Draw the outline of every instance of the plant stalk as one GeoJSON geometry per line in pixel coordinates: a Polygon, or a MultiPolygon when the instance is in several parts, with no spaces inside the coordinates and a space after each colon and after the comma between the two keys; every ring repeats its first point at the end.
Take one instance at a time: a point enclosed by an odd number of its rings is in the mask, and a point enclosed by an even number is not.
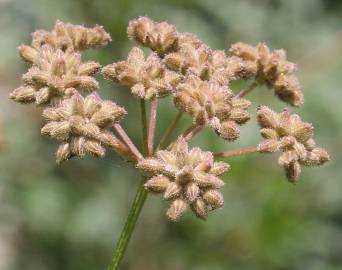
{"type": "Polygon", "coordinates": [[[170,125],[165,134],[161,140],[157,148],[157,149],[161,149],[161,150],[165,148],[166,147],[169,140],[173,132],[177,126],[183,114],[183,112],[179,111],[176,117],[170,125]]]}
{"type": "Polygon", "coordinates": [[[155,132],[156,122],[157,110],[158,104],[158,100],[156,97],[152,99],[151,104],[150,113],[149,126],[147,138],[148,151],[148,155],[152,155],[153,151],[153,147],[155,132]]]}
{"type": "Polygon", "coordinates": [[[142,130],[143,142],[143,147],[144,155],[147,156],[148,154],[148,131],[146,115],[146,104],[145,100],[141,99],[140,103],[141,113],[142,130]]]}
{"type": "Polygon", "coordinates": [[[258,83],[254,81],[255,82],[253,82],[245,87],[243,90],[242,89],[238,95],[238,97],[242,98],[243,97],[245,96],[258,86],[258,83]]]}
{"type": "Polygon", "coordinates": [[[108,269],[109,270],[115,270],[119,269],[120,264],[122,260],[128,245],[130,239],[133,233],[137,220],[142,209],[145,201],[147,197],[147,192],[144,187],[145,179],[143,176],[140,184],[136,194],[128,216],[126,222],[119,239],[116,246],[112,259],[112,261],[108,269]]]}
{"type": "Polygon", "coordinates": [[[227,157],[239,155],[250,153],[254,153],[258,151],[257,148],[258,147],[244,147],[239,149],[227,151],[216,153],[215,152],[214,157],[227,157]]]}
{"type": "Polygon", "coordinates": [[[141,159],[142,157],[141,153],[139,151],[129,137],[120,124],[117,123],[113,125],[115,129],[118,133],[127,146],[130,150],[137,158],[137,159],[141,159]]]}
{"type": "Polygon", "coordinates": [[[193,139],[196,135],[202,131],[204,127],[204,125],[198,125],[200,126],[196,126],[186,133],[186,135],[184,135],[184,139],[188,142],[193,139]]]}
{"type": "MultiPolygon", "coordinates": [[[[126,251],[127,247],[136,225],[138,218],[146,200],[147,196],[147,191],[144,186],[145,180],[146,180],[143,176],[140,183],[132,205],[129,212],[126,222],[116,246],[112,259],[111,263],[108,270],[116,270],[118,269],[126,251]]],[[[144,155],[147,156],[149,153],[148,148],[149,136],[155,136],[151,133],[153,128],[153,133],[154,133],[155,119],[150,120],[150,127],[151,131],[148,133],[147,127],[146,110],[146,104],[144,100],[141,100],[141,118],[142,122],[143,142],[144,155]]],[[[156,111],[157,107],[157,103],[155,102],[151,109],[156,111]]],[[[156,112],[151,112],[151,117],[154,113],[156,112]]],[[[153,144],[153,137],[152,142],[153,144]]]]}

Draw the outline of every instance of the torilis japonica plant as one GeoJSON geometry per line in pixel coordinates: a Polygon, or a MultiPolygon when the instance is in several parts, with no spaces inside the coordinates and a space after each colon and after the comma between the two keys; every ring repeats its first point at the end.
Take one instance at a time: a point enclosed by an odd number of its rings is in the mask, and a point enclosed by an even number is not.
{"type": "Polygon", "coordinates": [[[104,66],[92,61],[83,62],[81,54],[85,49],[105,47],[111,40],[110,35],[100,26],[89,28],[58,21],[52,31],[38,30],[32,34],[32,44],[18,46],[21,58],[30,65],[29,71],[22,76],[22,85],[9,94],[11,99],[22,104],[34,103],[43,109],[42,115],[46,123],[41,130],[41,134],[58,140],[60,144],[56,153],[57,164],[74,157],[83,157],[88,154],[97,157],[104,157],[106,150],[113,150],[142,173],[142,179],[126,223],[114,253],[110,269],[117,269],[122,258],[148,192],[159,194],[170,203],[165,215],[172,221],[178,221],[183,214],[190,210],[199,218],[206,220],[210,211],[223,207],[224,199],[220,189],[225,185],[221,176],[229,171],[230,167],[222,158],[256,152],[265,153],[281,152],[277,162],[284,170],[289,182],[298,182],[302,167],[320,166],[329,160],[329,154],[314,141],[312,123],[303,122],[298,114],[293,114],[287,109],[277,112],[264,105],[258,107],[256,117],[263,140],[256,146],[214,153],[197,147],[190,148],[188,142],[205,128],[211,129],[220,139],[230,142],[240,138],[240,126],[248,122],[252,115],[247,111],[252,102],[245,98],[248,93],[262,85],[274,91],[275,96],[291,106],[303,106],[304,99],[299,82],[295,74],[296,65],[288,60],[284,50],[271,50],[264,42],[253,46],[239,42],[232,45],[227,52],[212,49],[192,33],[179,33],[173,25],[163,22],[156,22],[146,17],[141,17],[130,22],[127,31],[128,37],[138,45],[153,51],[147,56],[139,46],[131,48],[126,60],[104,66]],[[134,98],[140,100],[143,138],[141,151],[132,141],[120,124],[127,114],[125,108],[109,100],[102,100],[98,93],[99,84],[94,75],[100,71],[107,80],[127,87],[134,98]],[[178,113],[160,142],[154,143],[158,99],[171,95],[178,113]],[[172,141],[172,136],[183,114],[188,114],[193,118],[189,128],[172,141]],[[250,82],[246,88],[239,91],[232,91],[231,83],[238,80],[246,80],[250,82]],[[146,103],[150,103],[149,121],[146,115],[146,103]]]}

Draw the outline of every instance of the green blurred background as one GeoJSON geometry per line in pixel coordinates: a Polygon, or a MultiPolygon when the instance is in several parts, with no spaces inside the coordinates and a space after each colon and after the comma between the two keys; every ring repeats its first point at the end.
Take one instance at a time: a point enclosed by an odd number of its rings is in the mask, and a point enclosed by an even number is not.
{"type": "MultiPolygon", "coordinates": [[[[61,166],[56,165],[54,155],[57,143],[40,135],[41,120],[39,111],[33,106],[22,106],[8,100],[8,93],[20,85],[20,76],[28,67],[19,60],[16,47],[22,43],[31,43],[30,33],[38,28],[51,29],[57,19],[89,26],[100,23],[111,34],[113,41],[107,48],[86,52],[83,59],[94,59],[104,65],[124,58],[132,44],[126,37],[126,27],[129,20],[140,15],[147,15],[156,20],[165,20],[176,25],[180,31],[193,32],[215,49],[226,49],[232,42],[243,41],[254,44],[263,40],[273,48],[284,48],[288,51],[289,59],[299,63],[299,75],[307,101],[300,112],[304,119],[315,124],[317,143],[327,148],[333,160],[322,168],[305,169],[298,184],[293,186],[287,182],[281,168],[277,166],[276,155],[233,157],[228,160],[233,169],[225,177],[224,195],[226,203],[224,209],[213,212],[206,223],[187,214],[180,223],[170,223],[165,217],[165,204],[160,197],[150,196],[144,208],[121,269],[160,270],[277,269],[337,270],[342,268],[342,87],[342,0],[302,0],[177,0],[169,1],[147,0],[72,0],[0,0],[0,103],[1,139],[5,142],[0,151],[0,269],[51,270],[105,270],[138,185],[139,176],[132,166],[122,161],[112,152],[101,161],[90,158],[69,161],[61,166]]],[[[99,77],[102,87],[99,93],[104,97],[113,99],[128,109],[129,113],[123,124],[136,142],[141,141],[138,103],[125,90],[105,82],[99,77]]],[[[243,130],[241,139],[233,143],[225,143],[207,130],[195,139],[193,144],[217,151],[255,145],[260,139],[255,121],[251,121],[243,130]]],[[[161,101],[157,125],[158,139],[176,113],[169,97],[161,101]]],[[[273,92],[259,88],[248,97],[256,104],[250,111],[255,115],[256,105],[267,104],[281,110],[285,105],[273,98],[273,92]]],[[[190,119],[185,116],[178,133],[188,126],[190,119]]]]}

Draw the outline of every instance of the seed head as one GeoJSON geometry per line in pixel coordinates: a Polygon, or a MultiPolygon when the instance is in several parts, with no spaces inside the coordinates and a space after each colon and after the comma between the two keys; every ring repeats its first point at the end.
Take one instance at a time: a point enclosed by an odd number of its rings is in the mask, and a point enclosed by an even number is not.
{"type": "Polygon", "coordinates": [[[192,74],[198,76],[203,79],[208,79],[208,75],[210,67],[210,62],[212,55],[212,51],[204,44],[203,44],[197,48],[192,45],[193,44],[185,43],[184,42],[177,52],[171,53],[165,56],[164,61],[168,68],[177,72],[184,75],[192,74]]]}
{"type": "Polygon", "coordinates": [[[56,50],[49,46],[45,45],[40,50],[34,64],[23,77],[24,85],[14,90],[10,95],[12,100],[22,103],[29,103],[34,102],[38,105],[44,105],[55,104],[59,102],[65,97],[69,97],[74,94],[76,90],[91,91],[98,89],[98,82],[92,76],[97,72],[100,66],[97,62],[88,62],[82,63],[80,54],[69,51],[65,52],[58,49],[56,50]]]}
{"type": "Polygon", "coordinates": [[[306,166],[315,166],[322,165],[330,159],[329,154],[322,148],[317,147],[313,139],[313,128],[312,124],[304,122],[301,119],[297,114],[292,114],[285,110],[281,113],[277,113],[265,106],[263,106],[258,109],[257,116],[258,124],[262,127],[261,134],[265,140],[258,145],[258,152],[275,152],[279,150],[283,152],[278,161],[279,165],[283,166],[286,172],[288,179],[292,182],[297,181],[301,171],[301,165],[306,166]]]}
{"type": "Polygon", "coordinates": [[[229,170],[229,164],[222,162],[214,162],[212,153],[203,151],[199,148],[192,148],[190,151],[186,142],[181,136],[170,151],[166,150],[157,151],[154,157],[143,159],[137,164],[137,168],[147,175],[151,177],[145,184],[146,189],[155,193],[163,193],[164,199],[170,201],[170,206],[167,212],[167,216],[174,221],[178,220],[186,210],[188,205],[197,216],[203,219],[206,219],[208,211],[222,207],[224,203],[223,196],[218,190],[225,183],[218,177],[229,170]]]}
{"type": "Polygon", "coordinates": [[[131,87],[132,93],[135,97],[148,100],[154,97],[163,97],[169,95],[173,90],[173,86],[180,80],[180,76],[173,72],[166,69],[164,65],[161,62],[157,54],[153,53],[145,59],[143,51],[139,47],[134,47],[130,52],[127,60],[105,66],[102,71],[105,78],[114,82],[131,87]]]}
{"type": "Polygon", "coordinates": [[[297,78],[294,74],[296,70],[296,66],[294,63],[287,61],[286,52],[283,50],[275,50],[271,52],[265,43],[259,43],[256,47],[240,42],[231,46],[230,51],[233,55],[241,58],[245,63],[245,67],[250,67],[247,73],[251,76],[255,75],[258,83],[263,84],[270,88],[274,89],[276,95],[282,100],[294,106],[303,106],[304,100],[300,85],[297,78]]]}
{"type": "Polygon", "coordinates": [[[32,34],[33,39],[32,44],[33,47],[38,50],[44,45],[48,45],[55,49],[60,49],[63,51],[71,50],[69,51],[81,51],[92,48],[100,48],[106,46],[111,40],[110,35],[104,30],[102,26],[97,25],[92,28],[87,28],[83,26],[79,25],[75,25],[68,23],[57,21],[55,25],[53,30],[49,32],[45,30],[38,30],[32,34]]]}
{"type": "Polygon", "coordinates": [[[19,54],[24,61],[30,64],[34,64],[38,59],[38,52],[35,48],[25,45],[20,45],[18,48],[19,54]]]}
{"type": "MultiPolygon", "coordinates": [[[[82,157],[88,153],[98,157],[104,156],[105,152],[104,146],[108,146],[115,149],[119,147],[119,143],[115,136],[107,130],[113,124],[120,121],[125,115],[125,110],[114,103],[109,101],[103,101],[94,93],[84,98],[76,92],[71,98],[63,100],[59,107],[52,107],[46,108],[43,112],[43,117],[47,122],[41,131],[42,134],[58,140],[63,141],[57,152],[57,163],[66,160],[73,156],[77,156],[82,157]]],[[[120,150],[125,151],[125,149],[120,150]]]]}
{"type": "Polygon", "coordinates": [[[239,136],[239,126],[249,120],[250,116],[246,109],[251,104],[247,100],[236,97],[226,86],[222,86],[216,82],[211,82],[203,81],[196,76],[189,76],[185,82],[178,85],[174,100],[175,105],[179,110],[187,112],[193,117],[194,122],[200,125],[206,125],[212,128],[222,137],[227,140],[236,140],[239,136]]]}
{"type": "Polygon", "coordinates": [[[133,40],[145,47],[147,47],[154,51],[161,56],[173,50],[177,47],[178,34],[174,25],[169,24],[165,22],[155,22],[147,17],[140,17],[136,19],[131,21],[130,21],[127,29],[128,37],[133,40]]]}

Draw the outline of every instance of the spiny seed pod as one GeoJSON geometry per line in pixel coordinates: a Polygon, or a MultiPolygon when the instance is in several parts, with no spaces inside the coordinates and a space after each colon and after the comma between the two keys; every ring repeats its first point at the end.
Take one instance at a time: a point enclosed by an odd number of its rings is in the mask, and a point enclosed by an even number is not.
{"type": "Polygon", "coordinates": [[[180,80],[180,76],[173,72],[166,69],[164,65],[161,62],[157,54],[153,53],[145,59],[143,51],[139,47],[134,47],[130,52],[127,60],[105,66],[102,71],[105,78],[114,82],[131,87],[132,93],[135,97],[148,100],[154,97],[163,97],[169,95],[173,90],[174,85],[180,80]]]}
{"type": "Polygon", "coordinates": [[[24,61],[30,64],[34,64],[38,59],[39,52],[34,48],[23,44],[18,47],[19,54],[24,61]]]}
{"type": "Polygon", "coordinates": [[[52,107],[46,108],[43,112],[43,117],[47,122],[41,130],[42,134],[58,140],[63,141],[57,152],[57,162],[59,163],[74,156],[82,157],[88,153],[98,157],[104,156],[105,152],[104,146],[108,146],[120,152],[126,151],[114,135],[106,129],[122,119],[126,113],[123,108],[110,101],[103,101],[94,93],[84,98],[76,92],[71,98],[63,100],[62,104],[58,107],[52,107]]]}
{"type": "Polygon", "coordinates": [[[61,50],[56,50],[49,46],[46,45],[41,48],[36,58],[35,63],[23,77],[24,85],[16,89],[10,94],[10,98],[21,103],[30,103],[34,102],[38,105],[43,105],[56,104],[61,101],[64,97],[69,97],[75,93],[75,90],[94,91],[98,89],[98,82],[92,76],[99,70],[100,66],[97,62],[88,62],[82,63],[80,54],[69,51],[65,52],[61,50]]]}
{"type": "Polygon", "coordinates": [[[251,71],[255,70],[254,74],[250,72],[250,75],[255,75],[256,77],[256,81],[261,84],[266,84],[267,87],[274,89],[276,95],[282,100],[294,106],[300,106],[304,104],[304,99],[298,79],[294,74],[296,70],[296,65],[293,63],[286,60],[286,52],[283,50],[275,50],[271,52],[265,43],[259,43],[256,47],[240,42],[237,43],[232,45],[230,51],[234,56],[239,57],[246,63],[246,66],[252,67],[251,71]]]}
{"type": "Polygon", "coordinates": [[[222,137],[227,140],[236,140],[239,136],[239,125],[243,124],[250,119],[249,113],[245,110],[250,104],[250,102],[244,99],[236,97],[228,88],[215,82],[211,82],[203,81],[196,76],[189,76],[185,82],[178,85],[174,100],[175,105],[179,110],[187,112],[193,117],[194,122],[200,125],[206,125],[212,128],[222,137]]]}
{"type": "Polygon", "coordinates": [[[131,21],[130,21],[127,29],[128,37],[133,40],[145,47],[147,47],[154,51],[158,54],[162,56],[171,51],[175,50],[177,46],[178,34],[174,25],[169,24],[165,22],[153,22],[150,18],[146,17],[140,17],[136,19],[131,21]]]}
{"type": "Polygon", "coordinates": [[[184,75],[192,74],[198,76],[204,80],[209,80],[209,71],[211,67],[211,63],[210,63],[212,56],[212,51],[204,44],[203,44],[197,48],[191,44],[185,43],[180,48],[177,52],[171,53],[165,56],[164,62],[168,68],[177,72],[184,75]]]}
{"type": "Polygon", "coordinates": [[[138,162],[137,167],[145,174],[151,177],[145,184],[146,189],[155,193],[163,193],[164,199],[170,201],[170,206],[167,212],[167,216],[173,221],[178,220],[184,213],[189,205],[192,210],[199,218],[206,219],[209,211],[223,206],[224,202],[222,194],[217,190],[225,184],[219,177],[229,170],[229,164],[222,162],[214,162],[212,153],[203,151],[199,148],[193,148],[189,151],[187,143],[181,136],[170,151],[166,150],[157,151],[154,157],[144,159],[138,162]]]}
{"type": "Polygon", "coordinates": [[[226,72],[228,75],[229,81],[241,80],[245,80],[250,78],[254,76],[256,74],[257,70],[257,65],[253,62],[249,61],[245,61],[239,57],[233,56],[231,56],[226,58],[226,72]]]}
{"type": "Polygon", "coordinates": [[[38,30],[32,34],[33,39],[32,44],[33,47],[38,50],[44,45],[48,45],[56,49],[60,49],[64,51],[70,50],[73,51],[80,51],[92,48],[100,48],[106,46],[111,40],[110,35],[104,30],[102,26],[97,25],[92,28],[87,28],[83,26],[79,25],[73,25],[69,23],[65,23],[60,21],[57,21],[54,27],[54,29],[50,32],[43,30],[38,30]]]}
{"type": "Polygon", "coordinates": [[[216,50],[212,52],[209,74],[210,81],[211,80],[215,81],[222,85],[228,85],[230,79],[227,67],[227,58],[225,52],[222,50],[216,50]]]}
{"type": "Polygon", "coordinates": [[[275,152],[279,150],[283,152],[278,161],[279,165],[283,166],[289,181],[294,182],[298,180],[301,170],[301,165],[308,166],[315,166],[322,165],[330,159],[329,154],[322,148],[317,147],[313,139],[313,128],[312,124],[304,122],[301,119],[297,114],[292,114],[285,110],[281,113],[277,113],[265,106],[263,106],[258,108],[257,117],[258,122],[261,127],[261,136],[266,139],[258,145],[258,152],[275,152]]]}

